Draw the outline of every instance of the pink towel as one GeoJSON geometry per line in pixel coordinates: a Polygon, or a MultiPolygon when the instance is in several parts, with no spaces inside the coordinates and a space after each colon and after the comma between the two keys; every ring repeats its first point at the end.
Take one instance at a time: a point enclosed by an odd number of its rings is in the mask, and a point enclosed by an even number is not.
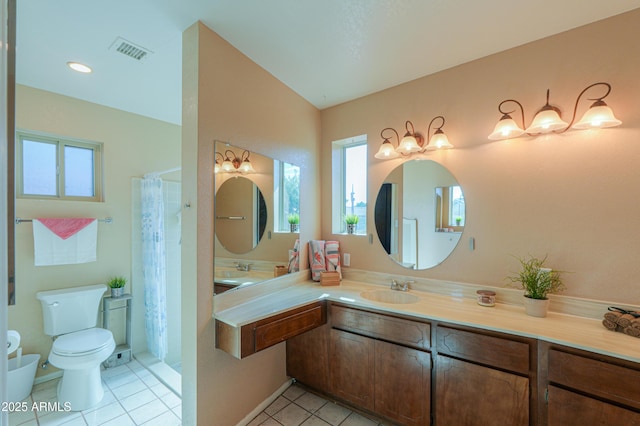
{"type": "Polygon", "coordinates": [[[289,258],[288,271],[289,273],[298,272],[299,270],[299,252],[300,240],[296,239],[293,250],[289,250],[289,258]]]}
{"type": "Polygon", "coordinates": [[[95,221],[95,218],[38,218],[37,220],[63,240],[65,240],[74,235],[95,221]]]}
{"type": "Polygon", "coordinates": [[[326,271],[337,271],[341,279],[340,253],[339,248],[339,241],[326,241],[325,246],[326,271]]]}
{"type": "Polygon", "coordinates": [[[325,240],[310,240],[309,243],[309,257],[311,274],[313,281],[320,281],[320,273],[326,271],[325,250],[325,240]]]}

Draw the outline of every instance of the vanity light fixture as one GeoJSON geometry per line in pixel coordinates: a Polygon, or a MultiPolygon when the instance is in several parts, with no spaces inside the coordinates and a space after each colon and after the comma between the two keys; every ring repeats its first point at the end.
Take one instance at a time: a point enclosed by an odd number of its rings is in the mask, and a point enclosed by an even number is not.
{"type": "Polygon", "coordinates": [[[84,64],[78,62],[70,61],[68,63],[67,61],[67,66],[73,70],[82,73],[90,73],[92,72],[92,68],[84,64]]]}
{"type": "Polygon", "coordinates": [[[224,156],[220,153],[216,151],[216,159],[214,169],[214,173],[223,172],[229,173],[232,172],[237,172],[245,174],[252,173],[256,173],[250,161],[250,153],[248,150],[244,150],[240,158],[231,150],[226,150],[224,156]],[[219,162],[218,157],[219,155],[223,162],[219,162]]]}
{"type": "Polygon", "coordinates": [[[409,155],[413,153],[422,151],[423,142],[423,138],[420,134],[416,133],[412,121],[406,121],[405,126],[406,132],[396,149],[399,153],[405,155],[409,155]],[[411,130],[409,130],[409,126],[411,126],[411,130]]]}
{"type": "Polygon", "coordinates": [[[552,132],[557,133],[564,133],[570,128],[577,129],[600,128],[619,126],[622,122],[615,117],[612,110],[603,100],[611,92],[611,84],[604,82],[599,82],[590,85],[581,91],[576,100],[571,121],[567,123],[561,119],[559,109],[549,104],[549,90],[547,90],[547,102],[536,114],[530,126],[524,130],[524,108],[517,100],[509,99],[502,101],[498,107],[499,112],[503,115],[488,138],[492,140],[499,140],[518,137],[526,133],[531,136],[552,132]],[[604,86],[608,89],[603,96],[589,99],[594,102],[579,121],[574,124],[578,107],[580,100],[585,92],[595,86],[604,86]],[[520,108],[522,128],[510,115],[517,110],[503,111],[503,105],[510,102],[515,104],[520,108]]]}
{"type": "Polygon", "coordinates": [[[442,120],[442,124],[438,127],[436,129],[433,135],[430,137],[428,145],[426,147],[427,151],[442,149],[449,149],[454,147],[450,143],[446,135],[442,130],[442,128],[445,124],[445,120],[443,116],[435,116],[431,121],[429,125],[428,130],[427,136],[431,135],[431,126],[436,119],[442,120]]]}
{"type": "Polygon", "coordinates": [[[431,128],[433,123],[438,119],[442,120],[442,124],[436,128],[427,145],[425,147],[423,137],[415,131],[414,127],[411,121],[406,121],[405,126],[407,131],[401,141],[396,130],[392,128],[384,128],[380,134],[383,139],[383,143],[374,157],[378,159],[393,159],[398,157],[399,155],[408,156],[414,153],[418,153],[440,149],[444,149],[453,148],[442,129],[445,123],[444,116],[436,116],[430,121],[427,135],[431,135],[431,128]],[[392,136],[388,132],[395,133],[397,144],[397,148],[390,139],[392,136]]]}
{"type": "Polygon", "coordinates": [[[222,167],[222,163],[224,162],[224,156],[220,153],[216,151],[215,154],[215,158],[214,173],[216,173],[216,174],[220,172],[222,167]],[[218,159],[219,157],[220,159],[220,160],[218,159]]]}
{"type": "Polygon", "coordinates": [[[388,137],[384,136],[385,131],[391,131],[395,134],[398,145],[399,145],[399,136],[396,130],[392,128],[386,128],[381,131],[381,136],[384,140],[378,151],[374,157],[378,159],[391,159],[396,158],[400,156],[399,152],[396,151],[395,147],[388,137]]]}

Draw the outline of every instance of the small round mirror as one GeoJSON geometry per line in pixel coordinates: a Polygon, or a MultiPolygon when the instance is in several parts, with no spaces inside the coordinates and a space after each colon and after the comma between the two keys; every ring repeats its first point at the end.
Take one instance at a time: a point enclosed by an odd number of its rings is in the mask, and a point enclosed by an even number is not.
{"type": "Polygon", "coordinates": [[[443,262],[452,252],[460,240],[466,221],[464,196],[462,189],[455,178],[445,167],[431,160],[410,160],[396,167],[386,178],[377,197],[374,214],[375,224],[379,239],[384,249],[391,258],[405,268],[422,270],[434,267],[443,262]]]}

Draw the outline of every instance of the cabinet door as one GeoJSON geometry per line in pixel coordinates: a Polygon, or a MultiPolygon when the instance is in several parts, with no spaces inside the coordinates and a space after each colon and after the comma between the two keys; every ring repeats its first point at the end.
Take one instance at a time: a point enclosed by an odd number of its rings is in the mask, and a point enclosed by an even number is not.
{"type": "Polygon", "coordinates": [[[333,329],[330,335],[330,361],[329,368],[331,393],[340,398],[353,404],[357,407],[372,411],[374,407],[374,340],[369,338],[333,329]]]}
{"type": "MultiPolygon", "coordinates": [[[[629,410],[601,401],[553,386],[549,386],[548,403],[548,426],[555,426],[578,425],[599,425],[606,426],[615,424],[618,425],[640,425],[640,413],[629,410]]],[[[624,386],[623,382],[619,382],[620,386],[624,386]]]]}
{"type": "Polygon", "coordinates": [[[287,362],[287,375],[294,378],[305,385],[318,390],[326,392],[328,384],[328,376],[327,372],[328,362],[328,326],[325,325],[289,339],[286,344],[287,362]]]}
{"type": "Polygon", "coordinates": [[[375,341],[375,412],[403,425],[430,425],[430,419],[431,358],[429,353],[380,341],[375,341]]]}
{"type": "Polygon", "coordinates": [[[495,425],[499,426],[510,425],[529,425],[529,382],[528,378],[440,355],[438,355],[436,361],[437,368],[436,375],[436,394],[435,425],[495,425]]]}

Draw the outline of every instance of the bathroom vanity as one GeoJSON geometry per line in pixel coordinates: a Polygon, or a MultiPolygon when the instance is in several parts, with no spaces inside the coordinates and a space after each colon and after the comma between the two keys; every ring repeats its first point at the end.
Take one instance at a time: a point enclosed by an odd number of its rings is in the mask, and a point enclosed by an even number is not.
{"type": "Polygon", "coordinates": [[[361,297],[379,286],[344,280],[342,284],[329,290],[312,283],[304,283],[235,305],[215,314],[218,339],[231,330],[239,330],[238,346],[230,350],[222,345],[217,346],[239,357],[250,355],[261,348],[261,335],[273,336],[268,341],[275,343],[286,339],[287,374],[312,390],[357,409],[387,419],[395,424],[418,425],[498,424],[527,425],[608,424],[614,419],[619,424],[640,424],[640,354],[637,339],[605,330],[598,320],[554,313],[543,319],[525,316],[522,307],[498,304],[494,308],[480,307],[472,297],[448,296],[411,290],[420,302],[406,304],[380,303],[361,297]],[[326,314],[317,321],[297,321],[298,317],[307,315],[311,306],[326,314]]]}

